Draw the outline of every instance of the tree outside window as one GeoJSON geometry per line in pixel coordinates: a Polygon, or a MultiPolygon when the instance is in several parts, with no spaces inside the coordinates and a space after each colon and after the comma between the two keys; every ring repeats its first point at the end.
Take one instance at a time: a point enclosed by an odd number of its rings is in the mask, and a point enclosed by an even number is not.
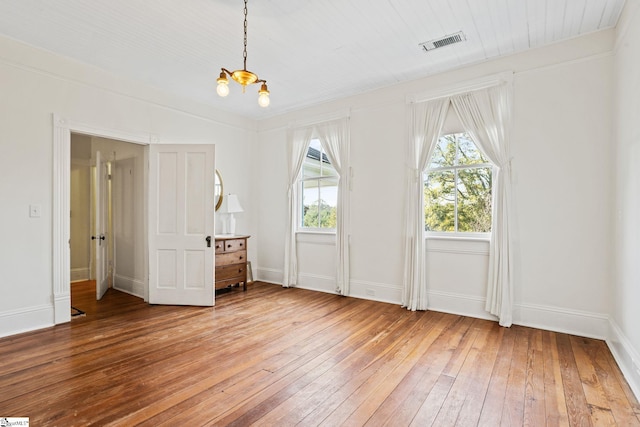
{"type": "Polygon", "coordinates": [[[337,207],[338,175],[328,159],[318,139],[313,139],[310,144],[302,169],[301,181],[302,191],[302,201],[300,223],[300,229],[329,231],[336,229],[337,207]]]}
{"type": "Polygon", "coordinates": [[[492,216],[492,164],[481,152],[467,133],[457,133],[441,136],[435,149],[428,168],[424,173],[425,227],[427,231],[454,233],[487,233],[491,232],[492,216]]]}

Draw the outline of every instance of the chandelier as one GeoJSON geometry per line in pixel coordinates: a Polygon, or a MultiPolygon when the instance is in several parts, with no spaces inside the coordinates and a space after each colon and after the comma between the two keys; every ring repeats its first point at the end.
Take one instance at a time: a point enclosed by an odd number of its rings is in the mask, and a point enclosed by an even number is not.
{"type": "Polygon", "coordinates": [[[244,0],[244,48],[243,52],[244,68],[240,70],[236,70],[232,72],[222,67],[218,81],[217,92],[219,96],[224,97],[229,94],[228,80],[227,76],[230,77],[242,86],[243,93],[244,93],[247,85],[257,83],[262,83],[259,91],[258,104],[262,107],[267,107],[270,103],[268,87],[265,80],[260,79],[255,73],[248,71],[246,66],[247,58],[247,0],[244,0]]]}

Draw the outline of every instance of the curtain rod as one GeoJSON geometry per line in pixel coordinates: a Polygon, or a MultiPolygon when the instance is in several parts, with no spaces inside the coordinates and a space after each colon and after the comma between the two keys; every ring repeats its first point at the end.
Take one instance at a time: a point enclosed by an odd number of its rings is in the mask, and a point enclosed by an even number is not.
{"type": "Polygon", "coordinates": [[[287,128],[294,129],[308,127],[328,122],[345,118],[350,119],[350,109],[343,109],[327,114],[317,116],[307,120],[298,121],[294,121],[288,124],[287,128]]]}
{"type": "Polygon", "coordinates": [[[407,104],[424,102],[440,98],[451,96],[495,86],[504,83],[511,83],[513,80],[513,70],[483,77],[476,79],[458,83],[424,92],[406,96],[406,102],[407,104]]]}

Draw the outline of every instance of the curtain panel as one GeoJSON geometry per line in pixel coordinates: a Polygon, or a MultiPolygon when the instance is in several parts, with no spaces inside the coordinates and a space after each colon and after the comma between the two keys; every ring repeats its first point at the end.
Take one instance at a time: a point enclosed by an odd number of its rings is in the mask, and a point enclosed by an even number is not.
{"type": "Polygon", "coordinates": [[[298,207],[301,199],[300,191],[297,182],[312,136],[312,128],[295,129],[288,132],[287,150],[288,180],[288,190],[287,223],[285,231],[285,247],[283,277],[283,287],[291,287],[297,285],[297,249],[296,234],[298,207]]]}
{"type": "Polygon", "coordinates": [[[350,150],[349,117],[338,119],[306,127],[290,130],[288,134],[287,152],[288,156],[288,211],[285,241],[285,248],[283,282],[284,287],[296,286],[298,273],[296,232],[297,228],[297,217],[302,199],[298,179],[312,138],[318,138],[328,158],[338,175],[336,243],[336,293],[343,295],[348,295],[350,290],[350,265],[349,242],[350,208],[349,204],[350,196],[349,182],[350,170],[350,150]]]}
{"type": "Polygon", "coordinates": [[[405,225],[404,271],[402,299],[402,306],[412,311],[427,309],[428,302],[427,297],[426,268],[425,262],[426,254],[424,207],[424,193],[422,173],[426,168],[437,143],[450,104],[449,97],[424,102],[411,104],[411,138],[409,142],[407,156],[407,179],[405,196],[406,200],[405,225]]]}
{"type": "Polygon", "coordinates": [[[349,295],[350,287],[350,253],[349,249],[350,225],[350,185],[349,181],[350,175],[350,146],[348,118],[343,118],[322,124],[316,127],[317,136],[329,160],[339,176],[337,206],[336,245],[336,293],[343,295],[349,295]]]}
{"type": "Polygon", "coordinates": [[[492,197],[493,209],[489,261],[486,310],[499,318],[499,324],[508,328],[512,324],[513,290],[513,262],[510,225],[511,205],[512,201],[511,190],[511,164],[509,138],[512,104],[510,83],[496,86],[451,97],[451,103],[465,129],[483,152],[494,164],[492,176],[492,197]]]}
{"type": "Polygon", "coordinates": [[[493,208],[487,289],[486,310],[497,317],[501,326],[512,326],[513,314],[513,262],[510,225],[511,207],[511,161],[509,144],[512,106],[512,85],[502,82],[490,87],[413,104],[411,111],[411,137],[408,154],[405,225],[405,260],[403,284],[402,305],[410,310],[427,310],[427,291],[423,180],[422,173],[426,168],[439,138],[449,105],[453,107],[463,126],[477,144],[479,148],[494,165],[492,175],[493,184],[492,193],[493,208]]]}

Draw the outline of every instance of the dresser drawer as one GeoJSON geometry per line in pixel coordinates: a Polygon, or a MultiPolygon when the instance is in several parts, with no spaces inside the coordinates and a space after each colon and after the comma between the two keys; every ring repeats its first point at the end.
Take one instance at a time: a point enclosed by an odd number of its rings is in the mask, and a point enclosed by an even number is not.
{"type": "Polygon", "coordinates": [[[215,243],[215,252],[216,254],[225,252],[224,251],[225,245],[225,243],[224,241],[216,240],[215,243]]]}
{"type": "Polygon", "coordinates": [[[224,246],[224,251],[227,252],[237,251],[244,250],[246,249],[245,244],[246,246],[245,239],[230,239],[223,242],[224,246]]]}
{"type": "Polygon", "coordinates": [[[236,278],[240,278],[240,281],[244,281],[244,279],[246,272],[246,264],[242,263],[244,264],[229,265],[217,267],[215,270],[215,282],[227,279],[236,278]]]}
{"type": "Polygon", "coordinates": [[[221,266],[235,264],[246,264],[246,250],[241,250],[243,251],[239,251],[228,253],[220,253],[216,254],[215,259],[215,263],[216,267],[221,266]]]}

